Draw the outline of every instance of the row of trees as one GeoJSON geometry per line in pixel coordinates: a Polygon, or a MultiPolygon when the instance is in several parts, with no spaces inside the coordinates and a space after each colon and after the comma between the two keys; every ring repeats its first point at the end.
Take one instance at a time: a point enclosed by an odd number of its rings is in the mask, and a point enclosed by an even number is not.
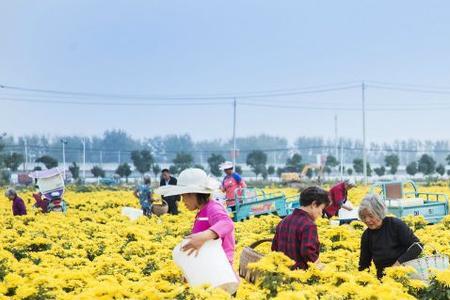
{"type": "MultiPolygon", "coordinates": [[[[273,166],[267,165],[268,157],[264,151],[260,150],[254,150],[249,153],[246,158],[246,163],[256,175],[265,178],[276,173],[280,176],[284,172],[301,172],[305,165],[301,154],[294,154],[286,160],[285,166],[277,169],[273,166]]],[[[151,172],[157,177],[160,172],[162,167],[155,163],[155,158],[149,150],[136,150],[131,152],[130,158],[135,168],[139,173],[143,174],[151,172]]],[[[441,175],[445,175],[445,166],[437,163],[430,155],[423,154],[418,161],[411,162],[406,168],[406,172],[410,175],[414,175],[419,172],[425,175],[430,175],[436,172],[441,175]]],[[[386,174],[396,174],[400,163],[399,157],[395,154],[390,154],[384,157],[384,164],[372,170],[371,166],[367,162],[367,172],[370,177],[374,171],[377,176],[382,176],[386,174]]],[[[190,167],[194,167],[203,168],[203,166],[194,164],[194,158],[191,154],[184,152],[179,152],[172,161],[170,168],[171,173],[178,174],[183,170],[190,167]]],[[[20,165],[24,161],[24,157],[19,153],[9,153],[5,154],[1,153],[2,146],[0,143],[0,167],[16,171],[20,165]]],[[[207,159],[210,172],[216,176],[221,176],[222,172],[218,166],[226,160],[224,156],[220,154],[212,153],[207,159]]],[[[324,171],[327,173],[331,173],[333,169],[340,170],[339,162],[334,156],[328,155],[325,162],[324,171]]],[[[48,155],[43,155],[35,161],[44,164],[47,169],[58,166],[58,160],[48,155]]],[[[354,172],[358,174],[363,174],[363,160],[359,158],[353,159],[353,167],[343,171],[350,175],[354,172]]],[[[114,172],[119,176],[127,178],[132,174],[131,166],[127,163],[121,163],[114,172]]],[[[74,179],[80,178],[80,168],[75,161],[68,167],[74,179]]],[[[94,177],[105,177],[105,171],[99,166],[95,166],[90,170],[94,177]]],[[[306,174],[309,178],[313,176],[313,169],[309,169],[306,174]]],[[[448,164],[450,164],[450,153],[446,159],[448,164]]],[[[242,171],[238,168],[238,172],[242,171]]],[[[39,170],[39,167],[34,168],[39,170]]]]}
{"type": "MultiPolygon", "coordinates": [[[[224,140],[219,139],[194,141],[189,134],[158,136],[148,138],[136,139],[123,130],[107,130],[100,136],[93,136],[84,138],[79,136],[58,136],[53,138],[36,135],[17,137],[7,136],[3,138],[8,151],[23,153],[26,145],[28,150],[28,161],[32,161],[44,155],[49,155],[62,161],[62,148],[61,139],[67,141],[66,149],[66,161],[80,161],[83,154],[83,142],[86,146],[86,161],[98,163],[125,162],[132,163],[130,156],[132,150],[149,150],[158,162],[171,163],[179,152],[191,153],[195,162],[202,162],[214,153],[223,155],[227,159],[231,159],[232,140],[228,139],[224,140]]],[[[286,138],[266,135],[238,137],[236,143],[240,152],[237,161],[241,164],[246,163],[247,156],[254,150],[262,150],[269,154],[268,160],[273,164],[284,162],[291,157],[294,151],[302,156],[304,161],[310,162],[315,160],[316,155],[327,153],[338,155],[336,152],[342,144],[343,149],[344,161],[349,162],[362,156],[362,142],[354,139],[340,139],[337,146],[335,139],[328,139],[320,137],[298,137],[291,146],[286,138]],[[278,149],[270,152],[266,149],[278,149]]],[[[418,153],[427,153],[439,162],[444,162],[450,146],[448,140],[434,141],[400,140],[389,143],[369,143],[368,161],[383,165],[385,156],[395,153],[399,158],[401,165],[419,159],[418,153]]]]}

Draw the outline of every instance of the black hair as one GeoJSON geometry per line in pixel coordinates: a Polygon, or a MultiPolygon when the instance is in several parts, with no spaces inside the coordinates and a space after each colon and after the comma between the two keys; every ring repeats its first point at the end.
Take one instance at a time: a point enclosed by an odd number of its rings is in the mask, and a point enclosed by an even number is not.
{"type": "Polygon", "coordinates": [[[151,184],[151,178],[149,177],[144,179],[144,184],[151,184]]]}
{"type": "Polygon", "coordinates": [[[165,168],[163,169],[162,169],[161,173],[167,172],[170,173],[170,170],[166,168],[165,168]]]}
{"type": "Polygon", "coordinates": [[[314,203],[318,206],[324,203],[327,207],[330,203],[328,192],[319,187],[313,186],[311,186],[302,191],[300,195],[300,202],[301,206],[308,206],[314,203]]]}
{"type": "Polygon", "coordinates": [[[196,193],[197,201],[199,205],[201,205],[205,204],[209,201],[210,197],[210,194],[198,193],[196,193]]]}

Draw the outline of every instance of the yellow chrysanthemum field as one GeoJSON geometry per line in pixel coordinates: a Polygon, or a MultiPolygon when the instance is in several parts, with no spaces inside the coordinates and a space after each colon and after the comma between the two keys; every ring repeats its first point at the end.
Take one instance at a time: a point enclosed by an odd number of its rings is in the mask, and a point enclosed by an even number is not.
{"type": "MultiPolygon", "coordinates": [[[[179,216],[165,215],[161,217],[141,218],[134,222],[120,215],[121,207],[128,206],[138,207],[138,202],[128,190],[102,190],[82,193],[69,190],[65,196],[70,206],[66,215],[56,213],[42,214],[32,209],[31,192],[20,194],[27,204],[28,216],[13,218],[9,201],[3,197],[0,204],[0,299],[228,299],[232,297],[221,290],[205,287],[190,288],[184,281],[182,274],[171,258],[173,247],[190,231],[195,214],[182,209],[179,216]]],[[[406,267],[390,268],[382,282],[378,281],[374,272],[358,272],[359,242],[365,226],[360,222],[337,227],[330,226],[328,221],[322,219],[318,221],[321,246],[321,261],[327,265],[322,271],[313,267],[306,271],[289,269],[291,261],[281,253],[270,253],[270,244],[262,244],[257,250],[267,255],[252,267],[261,272],[255,285],[242,280],[236,297],[240,299],[402,299],[448,299],[450,292],[450,270],[434,273],[433,278],[428,285],[407,276],[412,270],[406,267]]],[[[279,218],[275,216],[264,216],[236,223],[236,252],[235,263],[237,267],[242,249],[257,240],[272,237],[279,218]]],[[[430,253],[433,249],[450,256],[450,217],[435,225],[425,225],[424,220],[416,216],[406,220],[426,246],[426,253],[430,253]]],[[[350,200],[356,205],[368,190],[364,186],[350,191],[350,200]]],[[[424,188],[425,191],[450,193],[450,189],[446,185],[424,188]]],[[[292,189],[282,189],[288,196],[298,192],[292,189]]]]}

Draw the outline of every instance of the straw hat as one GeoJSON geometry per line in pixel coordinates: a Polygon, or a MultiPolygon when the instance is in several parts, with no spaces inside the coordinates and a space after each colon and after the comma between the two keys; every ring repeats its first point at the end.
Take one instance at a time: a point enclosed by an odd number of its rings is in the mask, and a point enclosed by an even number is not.
{"type": "Polygon", "coordinates": [[[190,168],[181,172],[178,178],[177,185],[170,185],[162,186],[156,189],[154,193],[160,194],[164,196],[169,196],[180,195],[190,193],[200,193],[209,194],[213,192],[218,190],[220,186],[219,182],[213,178],[208,176],[205,171],[197,168],[190,168]]]}
{"type": "Polygon", "coordinates": [[[224,162],[219,166],[221,170],[223,170],[232,169],[233,167],[233,163],[229,161],[226,161],[224,162]]]}

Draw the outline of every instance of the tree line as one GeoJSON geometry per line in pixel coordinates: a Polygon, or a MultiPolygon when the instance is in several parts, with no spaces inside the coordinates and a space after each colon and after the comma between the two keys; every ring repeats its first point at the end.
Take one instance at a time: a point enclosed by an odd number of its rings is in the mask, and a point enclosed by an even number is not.
{"type": "MultiPolygon", "coordinates": [[[[191,154],[195,163],[200,164],[206,164],[206,160],[213,154],[219,154],[231,161],[233,143],[231,139],[219,139],[194,141],[189,134],[158,136],[150,138],[135,139],[123,130],[106,130],[102,136],[83,137],[77,136],[64,136],[52,137],[35,135],[15,137],[9,136],[4,137],[5,151],[24,154],[25,142],[28,149],[28,161],[34,161],[44,155],[49,155],[62,162],[62,147],[61,140],[66,141],[66,161],[82,162],[83,152],[83,142],[85,143],[86,155],[86,161],[96,163],[132,163],[130,155],[133,150],[149,150],[158,163],[171,163],[176,157],[178,153],[185,152],[191,154]]],[[[362,157],[362,142],[355,139],[340,139],[337,144],[334,139],[328,139],[320,137],[298,137],[291,145],[286,138],[266,135],[261,135],[236,138],[238,151],[237,162],[244,165],[248,155],[254,150],[261,150],[268,154],[268,163],[275,165],[282,164],[295,153],[299,153],[305,162],[314,162],[317,155],[327,155],[340,156],[340,146],[343,150],[344,162],[351,162],[355,159],[362,157]]],[[[402,166],[418,160],[422,154],[427,153],[440,163],[444,163],[450,147],[448,141],[422,141],[410,139],[395,141],[391,143],[371,143],[367,146],[368,150],[368,161],[378,164],[383,164],[385,156],[392,154],[397,155],[402,166]]]]}

